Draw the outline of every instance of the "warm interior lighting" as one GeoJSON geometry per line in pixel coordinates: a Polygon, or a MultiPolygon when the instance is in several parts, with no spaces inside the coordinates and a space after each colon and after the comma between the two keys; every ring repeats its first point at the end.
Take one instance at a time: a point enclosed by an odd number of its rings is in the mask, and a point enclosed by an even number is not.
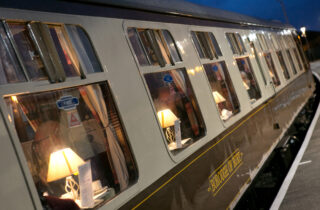
{"type": "Polygon", "coordinates": [[[67,177],[66,180],[66,184],[65,189],[67,193],[72,193],[74,200],[78,199],[78,194],[79,186],[76,182],[72,177],[72,174],[78,172],[78,167],[85,163],[72,149],[68,148],[64,148],[64,149],[59,150],[50,154],[49,164],[47,177],[47,181],[50,182],[58,180],[67,177]]]}
{"type": "Polygon", "coordinates": [[[158,118],[162,128],[166,128],[166,132],[165,133],[167,141],[170,143],[174,142],[175,140],[174,132],[170,129],[170,126],[173,126],[175,123],[175,121],[179,120],[172,112],[170,109],[167,109],[157,112],[158,118]]]}
{"type": "Polygon", "coordinates": [[[18,100],[16,96],[11,96],[11,100],[16,103],[18,103],[18,100]]]}
{"type": "Polygon", "coordinates": [[[49,165],[47,177],[47,181],[50,182],[55,181],[59,179],[64,178],[78,172],[78,166],[79,166],[85,163],[74,151],[69,148],[64,148],[66,149],[59,150],[50,154],[49,165]]]}
{"type": "Polygon", "coordinates": [[[250,89],[248,85],[247,86],[246,82],[243,81],[243,84],[246,90],[249,90],[250,89]]]}
{"type": "Polygon", "coordinates": [[[217,104],[221,103],[226,101],[226,100],[218,91],[214,91],[213,93],[214,99],[216,103],[217,104]]]}
{"type": "Polygon", "coordinates": [[[160,123],[162,128],[166,128],[172,126],[173,126],[175,121],[179,119],[173,114],[173,112],[169,109],[164,109],[166,110],[162,110],[157,113],[158,117],[160,123]]]}

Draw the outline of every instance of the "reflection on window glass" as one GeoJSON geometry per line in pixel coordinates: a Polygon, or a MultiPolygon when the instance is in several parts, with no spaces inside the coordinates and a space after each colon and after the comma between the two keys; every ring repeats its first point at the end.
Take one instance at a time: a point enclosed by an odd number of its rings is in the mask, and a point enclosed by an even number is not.
{"type": "Polygon", "coordinates": [[[257,99],[261,98],[261,95],[259,87],[253,71],[248,57],[244,57],[246,58],[240,58],[236,59],[237,64],[240,72],[243,83],[244,86],[247,91],[251,101],[253,104],[257,99]]]}
{"type": "Polygon", "coordinates": [[[204,126],[190,82],[185,69],[178,69],[163,72],[151,73],[144,75],[156,110],[159,122],[164,131],[169,148],[174,154],[182,148],[186,147],[204,135],[204,126]],[[173,132],[178,128],[180,128],[182,134],[173,132]]]}
{"type": "Polygon", "coordinates": [[[59,56],[61,62],[66,74],[66,76],[70,77],[75,76],[79,76],[80,74],[80,64],[78,59],[76,55],[75,54],[70,42],[67,41],[69,41],[61,26],[57,26],[49,25],[50,33],[54,43],[59,56]]]}
{"type": "Polygon", "coordinates": [[[166,41],[166,45],[164,46],[167,46],[169,50],[169,54],[171,55],[174,62],[177,62],[182,61],[182,60],[178,52],[178,50],[175,43],[173,38],[172,37],[172,36],[168,30],[162,30],[162,32],[163,36],[166,41]]]}
{"type": "Polygon", "coordinates": [[[238,100],[231,80],[225,63],[224,61],[216,63],[208,64],[204,64],[204,68],[210,84],[214,100],[218,107],[219,112],[222,120],[227,120],[234,115],[239,112],[239,108],[240,108],[238,100]]]}
{"type": "Polygon", "coordinates": [[[195,45],[198,52],[200,58],[205,58],[210,59],[217,58],[222,55],[220,48],[214,35],[210,32],[206,32],[192,31],[191,33],[193,41],[195,45]]]}
{"type": "Polygon", "coordinates": [[[43,63],[30,36],[27,27],[25,23],[13,23],[9,22],[8,24],[19,52],[26,68],[28,74],[31,80],[40,80],[47,79],[47,76],[45,72],[45,68],[43,63]]]}
{"type": "Polygon", "coordinates": [[[88,36],[84,30],[80,27],[75,25],[66,25],[66,28],[68,32],[72,43],[79,58],[81,59],[82,63],[81,63],[83,68],[85,68],[86,72],[89,73],[102,72],[101,66],[91,42],[88,36]]]}
{"type": "Polygon", "coordinates": [[[140,65],[144,66],[145,65],[149,65],[149,63],[146,56],[144,52],[141,43],[140,45],[140,40],[135,28],[128,28],[128,36],[134,51],[140,65]]]}
{"type": "MultiPolygon", "coordinates": [[[[77,168],[86,162],[92,164],[86,169],[92,177],[92,184],[89,178],[89,182],[93,187],[95,204],[111,199],[132,184],[137,179],[137,171],[115,107],[109,89],[105,83],[101,83],[60,90],[7,97],[6,101],[12,118],[32,176],[39,194],[43,198],[48,200],[55,199],[59,209],[67,209],[65,204],[70,206],[70,201],[64,202],[63,198],[69,198],[73,200],[81,207],[85,208],[78,199],[82,196],[77,191],[73,191],[69,188],[65,189],[66,182],[72,180],[81,187],[85,187],[78,182],[79,177],[84,174],[77,168]]],[[[56,205],[51,207],[55,209],[56,205]]]]}
{"type": "Polygon", "coordinates": [[[257,36],[261,49],[264,51],[268,50],[268,47],[267,42],[264,35],[262,34],[257,34],[257,36]]]}
{"type": "Polygon", "coordinates": [[[277,54],[279,60],[283,73],[284,76],[287,80],[290,79],[290,75],[289,75],[287,67],[284,60],[283,55],[281,51],[278,51],[277,54]]]}
{"type": "Polygon", "coordinates": [[[11,83],[26,81],[26,79],[20,66],[14,51],[8,38],[2,24],[0,26],[0,59],[1,57],[0,64],[0,84],[4,84],[11,83]]]}
{"type": "Polygon", "coordinates": [[[232,50],[233,54],[237,54],[241,55],[245,53],[246,51],[246,49],[243,42],[241,37],[240,34],[236,33],[226,33],[226,36],[232,50]]]}
{"type": "Polygon", "coordinates": [[[275,86],[279,86],[281,84],[277,73],[275,68],[273,60],[271,56],[271,53],[264,53],[264,55],[266,62],[268,66],[269,72],[269,74],[272,79],[272,81],[275,86]]]}
{"type": "Polygon", "coordinates": [[[293,71],[294,75],[297,74],[297,71],[292,58],[291,54],[289,50],[286,50],[287,55],[289,59],[290,64],[293,71]]]}
{"type": "Polygon", "coordinates": [[[296,60],[297,60],[300,71],[304,70],[303,69],[301,61],[297,52],[297,49],[295,48],[293,49],[296,60]]]}
{"type": "Polygon", "coordinates": [[[182,61],[181,57],[178,51],[178,49],[173,38],[171,34],[168,30],[163,30],[135,28],[128,28],[128,36],[137,58],[140,65],[160,65],[162,68],[166,65],[173,65],[177,62],[182,61]]]}

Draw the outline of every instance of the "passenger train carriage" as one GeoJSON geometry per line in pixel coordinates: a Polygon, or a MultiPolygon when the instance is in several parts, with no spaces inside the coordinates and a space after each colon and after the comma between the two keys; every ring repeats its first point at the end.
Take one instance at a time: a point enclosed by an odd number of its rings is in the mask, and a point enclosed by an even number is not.
{"type": "Polygon", "coordinates": [[[0,61],[1,150],[0,157],[1,209],[97,209],[233,209],[263,164],[314,91],[314,84],[308,62],[304,55],[295,29],[290,25],[259,20],[242,15],[203,7],[186,2],[134,1],[119,2],[115,1],[94,0],[90,1],[52,1],[44,3],[39,1],[2,1],[0,11],[2,21],[0,25],[0,61]]]}

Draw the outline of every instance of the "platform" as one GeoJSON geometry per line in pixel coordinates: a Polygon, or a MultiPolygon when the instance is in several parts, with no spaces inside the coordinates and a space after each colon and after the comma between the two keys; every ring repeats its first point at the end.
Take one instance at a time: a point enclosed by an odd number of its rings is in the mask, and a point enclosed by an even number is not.
{"type": "MultiPolygon", "coordinates": [[[[284,210],[316,209],[320,209],[320,117],[319,119],[320,111],[320,106],[319,106],[305,139],[287,176],[279,191],[277,196],[271,208],[275,210],[277,209],[284,210]]],[[[320,75],[320,61],[311,63],[311,69],[320,75]]]]}

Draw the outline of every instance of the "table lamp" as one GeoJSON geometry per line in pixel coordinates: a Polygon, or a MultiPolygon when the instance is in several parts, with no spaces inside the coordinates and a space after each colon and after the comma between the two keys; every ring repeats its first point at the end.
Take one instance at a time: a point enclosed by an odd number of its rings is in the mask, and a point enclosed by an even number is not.
{"type": "Polygon", "coordinates": [[[166,137],[169,142],[170,143],[174,142],[175,139],[173,131],[169,128],[174,125],[176,120],[179,120],[170,109],[164,109],[166,110],[162,110],[157,113],[158,117],[160,123],[162,128],[166,128],[166,132],[165,133],[166,137]]]}
{"type": "Polygon", "coordinates": [[[226,100],[218,91],[214,91],[213,93],[214,99],[217,105],[218,104],[219,104],[226,101],[226,100]]]}
{"type": "Polygon", "coordinates": [[[66,183],[65,188],[66,192],[72,194],[74,200],[78,199],[78,196],[79,186],[76,181],[72,178],[72,174],[78,172],[78,167],[83,164],[85,163],[72,149],[68,148],[64,148],[64,149],[59,150],[50,154],[49,164],[47,178],[47,182],[50,182],[58,180],[62,178],[66,177],[66,183]]]}

